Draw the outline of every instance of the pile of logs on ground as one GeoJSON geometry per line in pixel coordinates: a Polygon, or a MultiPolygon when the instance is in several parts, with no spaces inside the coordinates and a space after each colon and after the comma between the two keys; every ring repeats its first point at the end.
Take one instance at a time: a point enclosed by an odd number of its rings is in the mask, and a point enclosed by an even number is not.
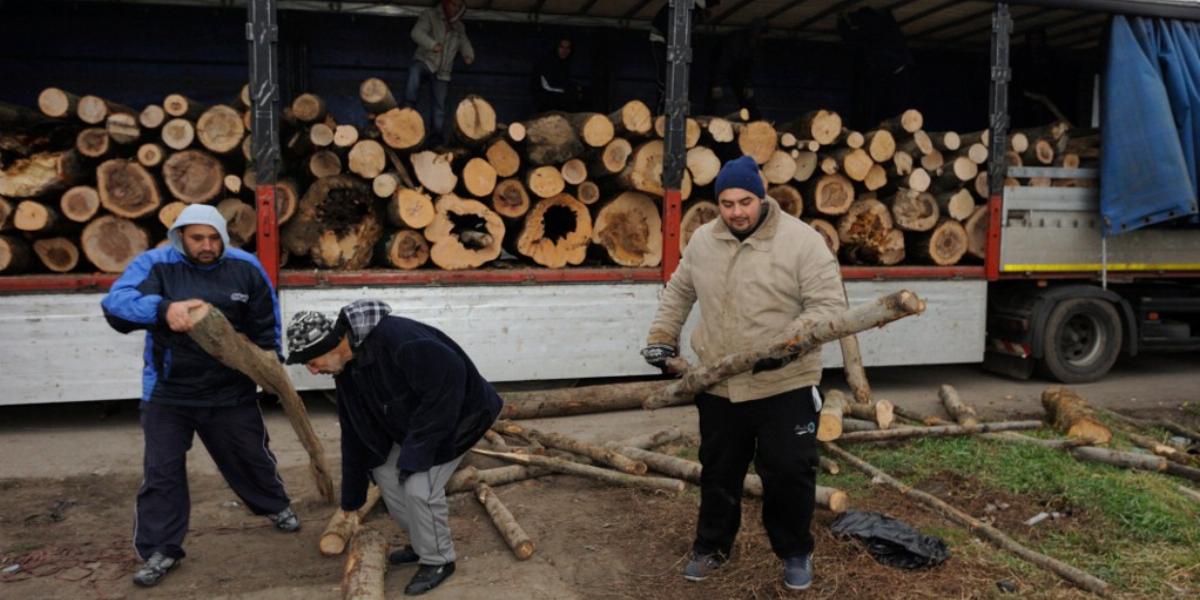
{"type": "MultiPolygon", "coordinates": [[[[658,267],[662,254],[661,199],[665,120],[634,99],[611,113],[550,113],[504,124],[486,99],[471,94],[452,107],[447,144],[431,147],[421,114],[398,105],[386,82],[372,77],[362,82],[358,94],[369,115],[367,123],[340,123],[317,94],[301,94],[284,110],[280,125],[282,168],[277,197],[284,264],[334,269],[399,268],[471,269],[507,261],[554,268],[580,266],[658,267]]],[[[0,104],[0,273],[90,271],[120,272],[137,253],[162,242],[166,230],[186,204],[215,204],[229,221],[233,245],[251,247],[256,231],[247,88],[224,104],[206,106],[176,93],[138,110],[101,98],[47,87],[38,97],[38,110],[0,104]]],[[[848,131],[834,111],[816,110],[784,124],[747,120],[745,111],[725,117],[699,115],[686,120],[681,249],[698,226],[719,216],[711,186],[722,163],[743,154],[756,159],[770,195],[788,212],[809,222],[846,264],[894,265],[904,262],[950,265],[984,256],[987,133],[927,132],[920,112],[911,109],[867,132],[848,131]]],[[[1096,156],[1094,130],[1072,139],[1064,122],[1012,134],[1010,164],[1074,165],[1096,156]]],[[[1009,185],[1041,185],[1049,182],[1012,180],[1009,185]]],[[[1086,181],[1058,180],[1053,185],[1087,185],[1086,181]]]]}

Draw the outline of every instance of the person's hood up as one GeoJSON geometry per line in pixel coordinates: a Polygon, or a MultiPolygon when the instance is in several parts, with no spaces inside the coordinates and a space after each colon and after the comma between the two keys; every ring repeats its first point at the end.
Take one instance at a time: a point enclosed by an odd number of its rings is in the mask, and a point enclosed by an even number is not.
{"type": "Polygon", "coordinates": [[[230,243],[225,219],[215,207],[202,204],[193,204],[183,210],[172,225],[168,233],[168,238],[172,246],[183,255],[187,256],[182,240],[182,230],[185,226],[198,224],[212,226],[219,234],[222,240],[222,249],[221,256],[223,257],[227,251],[230,243]]]}

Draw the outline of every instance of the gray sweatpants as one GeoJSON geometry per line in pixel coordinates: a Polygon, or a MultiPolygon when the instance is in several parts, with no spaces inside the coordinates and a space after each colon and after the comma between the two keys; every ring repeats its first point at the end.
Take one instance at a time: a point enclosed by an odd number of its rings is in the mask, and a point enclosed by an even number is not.
{"type": "Polygon", "coordinates": [[[448,507],[445,491],[446,484],[455,471],[463,456],[457,457],[449,462],[433,466],[429,471],[413,473],[401,484],[397,467],[401,448],[394,444],[387,460],[373,470],[373,477],[390,514],[409,535],[410,543],[424,565],[440,565],[456,561],[448,520],[448,507]]]}

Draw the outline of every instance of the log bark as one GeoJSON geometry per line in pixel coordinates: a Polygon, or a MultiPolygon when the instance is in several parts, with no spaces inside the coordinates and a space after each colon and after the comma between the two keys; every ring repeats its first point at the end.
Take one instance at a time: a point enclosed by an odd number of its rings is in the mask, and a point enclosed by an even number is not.
{"type": "Polygon", "coordinates": [[[767,193],[771,198],[775,199],[785,213],[795,217],[800,217],[803,211],[803,199],[799,191],[791,185],[781,184],[769,188],[767,193]]]}
{"type": "Polygon", "coordinates": [[[653,121],[651,112],[645,103],[638,100],[630,100],[619,109],[608,116],[614,127],[615,136],[646,136],[652,131],[653,121]]]}
{"type": "Polygon", "coordinates": [[[284,249],[294,256],[307,256],[319,267],[350,270],[363,268],[370,263],[374,248],[382,235],[382,227],[373,194],[358,177],[340,175],[317,180],[308,189],[299,203],[295,216],[281,231],[280,238],[284,249]]]}
{"type": "Polygon", "coordinates": [[[743,125],[735,125],[738,147],[742,154],[750,156],[760,165],[764,164],[770,159],[777,149],[778,143],[778,135],[774,127],[768,121],[754,121],[743,125]]]}
{"type": "Polygon", "coordinates": [[[68,118],[76,114],[79,97],[55,87],[50,87],[42,90],[38,97],[38,108],[45,116],[56,118],[68,118]]]}
{"type": "Polygon", "coordinates": [[[907,251],[915,260],[940,266],[949,266],[957,264],[967,252],[968,242],[966,229],[958,221],[943,217],[930,231],[913,235],[906,242],[907,251]]]}
{"type": "Polygon", "coordinates": [[[935,148],[939,150],[953,152],[959,150],[962,146],[961,136],[957,132],[949,131],[944,132],[928,132],[935,148]]]}
{"type": "Polygon", "coordinates": [[[80,120],[90,125],[102,125],[110,114],[119,113],[135,114],[133,110],[128,107],[102,98],[94,95],[87,95],[80,98],[76,107],[76,113],[80,120]]]}
{"type": "Polygon", "coordinates": [[[805,204],[805,212],[812,215],[838,216],[846,213],[855,199],[854,186],[850,180],[840,175],[821,175],[814,181],[810,181],[803,193],[805,204]]]}
{"type": "Polygon", "coordinates": [[[840,241],[836,227],[831,223],[823,219],[812,218],[808,218],[804,221],[822,236],[825,241],[826,245],[834,256],[838,255],[840,247],[840,241]]]}
{"type": "Polygon", "coordinates": [[[587,477],[615,485],[620,485],[650,491],[657,491],[675,494],[681,493],[687,487],[683,481],[669,478],[640,476],[577,463],[557,458],[528,454],[505,453],[476,449],[472,449],[476,453],[497,458],[518,464],[538,466],[558,472],[587,477]]]}
{"type": "Polygon", "coordinates": [[[75,147],[79,154],[86,157],[94,159],[100,159],[110,154],[113,149],[112,142],[107,132],[104,128],[96,127],[82,129],[76,137],[75,147]]]}
{"type": "Polygon", "coordinates": [[[561,194],[539,201],[526,215],[516,243],[517,251],[540,265],[551,268],[561,268],[567,265],[579,265],[584,261],[593,230],[591,216],[586,206],[568,194],[561,194]]]}
{"type": "Polygon", "coordinates": [[[452,119],[453,129],[457,139],[465,144],[472,145],[479,145],[493,137],[497,129],[496,113],[490,103],[480,96],[471,94],[466,96],[458,103],[452,119]]]}
{"type": "Polygon", "coordinates": [[[1195,501],[1200,502],[1200,491],[1198,491],[1188,487],[1180,485],[1176,487],[1183,495],[1195,501]]]}
{"type": "Polygon", "coordinates": [[[288,223],[296,213],[299,203],[299,196],[295,182],[289,179],[281,179],[276,183],[275,189],[276,218],[278,226],[282,226],[288,223]]]}
{"type": "Polygon", "coordinates": [[[642,450],[647,450],[673,442],[682,439],[687,436],[677,427],[671,427],[666,429],[645,434],[636,435],[625,439],[617,443],[624,447],[630,447],[642,450]]]}
{"type": "Polygon", "coordinates": [[[57,211],[47,205],[31,200],[24,200],[18,204],[12,216],[12,224],[17,230],[34,233],[46,232],[54,229],[59,219],[57,211]]]}
{"type": "Polygon", "coordinates": [[[826,396],[819,415],[819,422],[816,433],[818,441],[826,442],[836,440],[842,436],[843,426],[843,416],[847,412],[848,398],[838,390],[831,390],[826,396]]]}
{"type": "Polygon", "coordinates": [[[758,360],[772,357],[779,358],[809,352],[832,340],[880,326],[903,317],[924,311],[924,302],[913,293],[905,290],[854,307],[838,315],[802,321],[790,327],[783,338],[749,351],[730,354],[715,362],[690,369],[660,392],[649,395],[643,403],[644,408],[656,408],[669,405],[691,397],[717,383],[735,375],[749,371],[758,360]]]}
{"type": "Polygon", "coordinates": [[[425,230],[425,236],[431,243],[431,260],[439,267],[449,270],[476,268],[497,258],[500,254],[505,232],[505,226],[500,216],[478,201],[461,199],[451,193],[439,198],[435,204],[435,219],[425,230]]]}
{"type": "Polygon", "coordinates": [[[905,496],[914,500],[950,521],[966,528],[979,537],[1043,569],[1048,570],[1080,588],[1102,596],[1108,594],[1108,584],[1094,576],[1051,557],[1030,550],[997,529],[957,509],[934,496],[907,485],[834,444],[826,444],[825,449],[843,460],[850,463],[873,479],[884,482],[905,496]]]}
{"type": "Polygon", "coordinates": [[[105,129],[113,142],[120,144],[130,144],[137,141],[141,136],[141,131],[138,125],[138,119],[136,115],[125,113],[117,113],[109,116],[105,122],[105,129]]]}
{"type": "Polygon", "coordinates": [[[503,217],[515,219],[523,217],[528,211],[531,205],[529,194],[521,181],[514,178],[498,181],[492,195],[492,209],[503,217]]]}
{"type": "Polygon", "coordinates": [[[382,600],[386,599],[385,578],[388,566],[388,543],[386,538],[376,530],[369,528],[360,528],[353,538],[344,568],[341,587],[343,600],[382,600]]]}
{"type": "Polygon", "coordinates": [[[244,125],[240,114],[232,108],[224,105],[218,105],[209,109],[202,114],[196,123],[196,135],[202,145],[208,150],[217,154],[228,154],[239,148],[246,133],[244,125]]]}
{"type": "MultiPolygon", "coordinates": [[[[110,159],[97,167],[97,188],[100,204],[111,213],[118,216],[131,219],[141,218],[157,211],[162,202],[156,179],[140,164],[123,159],[110,159]]],[[[217,195],[214,190],[205,200],[217,195]]],[[[168,185],[172,185],[172,180],[168,178],[168,185]]]]}
{"type": "Polygon", "coordinates": [[[484,507],[495,526],[518,560],[528,560],[534,553],[535,547],[533,542],[508,509],[500,500],[489,486],[483,482],[476,486],[475,496],[484,507]]]}
{"type": "MultiPolygon", "coordinates": [[[[612,141],[615,135],[614,123],[604,115],[598,113],[586,112],[566,115],[567,119],[584,145],[594,148],[602,148],[612,141]]],[[[699,130],[697,125],[696,130],[696,136],[699,137],[699,130]]]]}
{"type": "MultiPolygon", "coordinates": [[[[61,214],[72,222],[85,223],[91,220],[97,213],[100,207],[100,199],[98,191],[92,186],[80,185],[67,190],[61,197],[59,205],[61,214]]],[[[4,218],[0,216],[0,222],[4,222],[4,218]]]]}
{"type": "Polygon", "coordinates": [[[382,145],[373,140],[365,139],[354,144],[348,155],[348,170],[366,179],[372,179],[381,174],[387,166],[387,159],[382,145]]]}
{"type": "Polygon", "coordinates": [[[902,131],[912,134],[917,132],[922,129],[924,122],[922,113],[915,109],[908,109],[898,115],[885,120],[880,125],[880,129],[884,129],[894,133],[902,131]]]}
{"type": "Polygon", "coordinates": [[[195,131],[194,124],[187,120],[179,118],[175,118],[170,120],[161,128],[160,135],[164,145],[174,150],[183,150],[191,146],[195,138],[195,131]]]}
{"type": "Polygon", "coordinates": [[[313,429],[302,400],[296,391],[274,350],[261,348],[235,329],[220,311],[206,303],[188,310],[192,326],[188,333],[189,337],[207,353],[226,366],[247,376],[268,392],[278,396],[293,428],[310,458],[310,471],[318,491],[325,502],[331,504],[336,501],[330,470],[324,452],[323,445],[313,429]]]}
{"type": "Polygon", "coordinates": [[[85,176],[85,170],[75,150],[58,152],[44,152],[35,154],[27,158],[18,159],[0,170],[0,196],[11,198],[33,198],[61,191],[73,185],[85,176]]]}
{"type": "Polygon", "coordinates": [[[76,243],[65,237],[39,239],[33,242],[32,247],[34,252],[43,265],[52,272],[61,273],[70,272],[77,266],[80,254],[76,243]]]}
{"type": "Polygon", "coordinates": [[[842,119],[837,113],[824,110],[817,110],[809,112],[781,128],[783,130],[794,134],[799,139],[814,140],[823,145],[830,145],[841,135],[842,127],[842,119]]]}
{"type": "Polygon", "coordinates": [[[345,550],[347,545],[360,528],[362,522],[381,497],[381,493],[378,487],[372,484],[369,488],[365,502],[358,510],[353,511],[335,510],[329,520],[318,541],[318,551],[324,556],[336,556],[342,554],[345,550]]]}
{"type": "Polygon", "coordinates": [[[226,221],[230,244],[235,247],[243,247],[253,240],[257,229],[257,220],[255,208],[237,198],[227,198],[218,203],[217,208],[226,221]]]}
{"type": "MultiPolygon", "coordinates": [[[[447,485],[446,493],[449,494],[473,491],[478,484],[482,483],[493,487],[497,487],[543,476],[553,474],[553,470],[537,467],[529,467],[515,464],[503,467],[478,470],[461,477],[456,474],[447,485]]],[[[459,471],[465,472],[468,467],[459,471]]]]}
{"type": "Polygon", "coordinates": [[[975,410],[971,407],[962,401],[956,389],[952,386],[943,384],[939,389],[938,396],[946,410],[950,415],[954,417],[957,423],[964,426],[974,426],[980,424],[975,410]]]}
{"type": "Polygon", "coordinates": [[[521,164],[520,156],[512,146],[504,138],[498,138],[489,145],[485,153],[487,161],[494,169],[498,177],[504,178],[511,177],[519,171],[521,164]]]}
{"type": "Polygon", "coordinates": [[[0,274],[15,274],[23,272],[31,266],[33,256],[27,243],[19,237],[8,235],[0,235],[0,274]]]}
{"type": "Polygon", "coordinates": [[[110,215],[104,215],[89,222],[84,228],[81,234],[81,249],[90,262],[101,271],[111,273],[121,273],[140,254],[150,247],[149,237],[145,229],[129,220],[110,215]]]}
{"type": "Polygon", "coordinates": [[[500,419],[534,419],[636,409],[641,407],[641,402],[646,395],[667,385],[664,381],[644,381],[536,391],[503,393],[504,405],[501,410],[500,419]]]}
{"type": "Polygon", "coordinates": [[[554,448],[589,458],[593,461],[615,468],[624,473],[635,475],[645,475],[647,471],[646,464],[632,459],[608,447],[589,444],[562,434],[541,431],[502,420],[495,423],[492,427],[495,431],[529,440],[547,448],[554,448]]]}
{"type": "Polygon", "coordinates": [[[819,456],[819,467],[831,475],[837,475],[841,472],[840,465],[836,462],[824,456],[819,456]]]}
{"type": "Polygon", "coordinates": [[[602,206],[596,214],[593,227],[592,241],[603,247],[611,260],[619,265],[627,267],[654,267],[660,265],[662,254],[662,228],[658,208],[648,196],[637,192],[624,192],[602,206]]]}
{"type": "Polygon", "coordinates": [[[562,114],[550,113],[525,122],[526,134],[525,158],[532,165],[557,165],[583,154],[584,147],[575,130],[562,114]]]}
{"type": "Polygon", "coordinates": [[[912,133],[911,137],[899,143],[898,150],[902,150],[914,156],[929,154],[935,150],[931,138],[923,131],[918,130],[912,133]]]}
{"type": "Polygon", "coordinates": [[[441,154],[431,151],[421,151],[411,155],[411,160],[415,177],[425,189],[437,195],[443,195],[452,193],[457,185],[458,177],[453,168],[454,155],[450,153],[441,154]]]}
{"type": "Polygon", "coordinates": [[[550,198],[563,192],[566,184],[559,169],[553,166],[547,165],[530,170],[526,175],[526,186],[537,198],[550,198]]]}
{"type": "Polygon", "coordinates": [[[1045,448],[1062,450],[1063,449],[1071,449],[1087,443],[1081,440],[1061,439],[1049,439],[1037,438],[1010,431],[1006,432],[988,433],[978,435],[980,438],[995,441],[1040,446],[1045,448]]]}
{"type": "Polygon", "coordinates": [[[1067,387],[1050,387],[1043,391],[1041,401],[1046,413],[1046,421],[1058,431],[1073,439],[1084,439],[1095,445],[1107,445],[1112,439],[1111,430],[1101,422],[1093,418],[1090,410],[1083,398],[1067,387]]]}
{"type": "MultiPolygon", "coordinates": [[[[205,152],[197,150],[186,150],[170,155],[163,164],[162,175],[166,186],[174,198],[187,203],[205,203],[217,197],[223,187],[225,174],[223,165],[213,156],[205,152]]],[[[103,202],[103,188],[101,188],[103,202]]]]}
{"type": "Polygon", "coordinates": [[[423,118],[420,113],[411,108],[393,108],[376,117],[374,123],[379,132],[384,143],[391,148],[398,150],[408,150],[418,147],[424,142],[426,133],[423,118]]]}
{"type": "Polygon", "coordinates": [[[397,107],[398,105],[388,85],[382,79],[371,77],[364,80],[359,86],[359,97],[362,104],[367,113],[377,115],[397,107]]]}
{"type": "Polygon", "coordinates": [[[403,229],[392,232],[385,240],[382,259],[386,265],[405,270],[411,270],[419,268],[428,262],[430,254],[429,244],[422,234],[412,230],[403,229]]]}

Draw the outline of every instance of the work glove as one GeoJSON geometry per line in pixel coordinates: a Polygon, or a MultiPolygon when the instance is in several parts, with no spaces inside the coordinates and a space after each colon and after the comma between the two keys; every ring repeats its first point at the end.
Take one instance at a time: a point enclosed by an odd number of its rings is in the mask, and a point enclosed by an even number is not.
{"type": "Polygon", "coordinates": [[[650,344],[641,350],[641,354],[647,363],[655,367],[661,369],[665,374],[667,371],[667,360],[678,356],[678,352],[676,346],[665,344],[650,344]]]}
{"type": "Polygon", "coordinates": [[[757,374],[761,372],[775,370],[784,367],[795,359],[795,355],[789,355],[783,358],[765,358],[757,361],[752,368],[751,374],[757,374]]]}

